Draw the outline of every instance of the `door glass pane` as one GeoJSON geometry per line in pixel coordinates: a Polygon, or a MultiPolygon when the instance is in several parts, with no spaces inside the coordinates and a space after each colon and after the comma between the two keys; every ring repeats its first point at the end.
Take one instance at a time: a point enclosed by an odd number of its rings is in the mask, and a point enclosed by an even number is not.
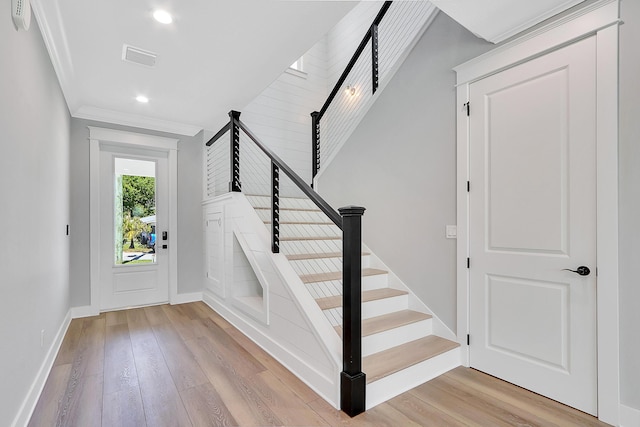
{"type": "Polygon", "coordinates": [[[124,158],[115,158],[114,203],[114,264],[119,265],[131,265],[155,263],[156,223],[156,162],[124,158]]]}

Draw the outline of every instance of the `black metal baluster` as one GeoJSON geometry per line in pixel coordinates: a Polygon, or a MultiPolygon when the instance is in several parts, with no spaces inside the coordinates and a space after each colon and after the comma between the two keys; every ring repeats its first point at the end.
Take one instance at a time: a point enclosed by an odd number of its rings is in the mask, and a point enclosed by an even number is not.
{"type": "Polygon", "coordinates": [[[317,174],[320,166],[320,113],[316,111],[311,113],[312,121],[312,175],[311,186],[313,189],[313,181],[317,174]]]}
{"type": "Polygon", "coordinates": [[[272,231],[272,253],[280,253],[279,240],[279,200],[279,168],[272,160],[271,164],[272,168],[271,169],[272,193],[271,201],[272,231]]]}
{"type": "Polygon", "coordinates": [[[341,374],[341,410],[352,417],[365,411],[366,399],[366,375],[362,371],[362,340],[361,311],[361,220],[366,208],[354,206],[349,206],[338,209],[342,218],[343,240],[343,370],[341,374]]]}
{"type": "Polygon", "coordinates": [[[371,27],[371,35],[372,57],[372,92],[374,95],[378,87],[379,82],[378,61],[378,26],[375,22],[371,27]]]}
{"type": "Polygon", "coordinates": [[[241,192],[240,173],[240,130],[238,122],[239,122],[240,112],[233,110],[229,112],[230,120],[230,126],[231,162],[229,190],[231,192],[241,192]]]}

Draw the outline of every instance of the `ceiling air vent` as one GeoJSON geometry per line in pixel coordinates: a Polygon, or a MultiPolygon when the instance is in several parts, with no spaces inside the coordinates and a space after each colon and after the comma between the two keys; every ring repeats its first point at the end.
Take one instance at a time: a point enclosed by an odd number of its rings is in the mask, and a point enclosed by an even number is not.
{"type": "Polygon", "coordinates": [[[122,59],[125,61],[131,62],[150,67],[154,67],[156,63],[157,54],[135,47],[124,44],[123,49],[122,59]]]}

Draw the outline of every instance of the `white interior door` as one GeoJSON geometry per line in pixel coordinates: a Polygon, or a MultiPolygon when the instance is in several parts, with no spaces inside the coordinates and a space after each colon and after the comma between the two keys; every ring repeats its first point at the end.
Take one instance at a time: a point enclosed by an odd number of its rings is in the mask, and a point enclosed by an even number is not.
{"type": "Polygon", "coordinates": [[[473,367],[589,413],[597,413],[596,328],[596,88],[595,41],[592,37],[470,84],[470,191],[469,195],[470,305],[470,363],[473,367]],[[577,270],[580,265],[589,268],[591,274],[581,275],[565,269],[577,270]]]}
{"type": "Polygon", "coordinates": [[[100,152],[100,311],[168,302],[169,291],[168,233],[168,161],[166,152],[135,148],[124,148],[101,143],[100,152]],[[141,192],[140,201],[133,196],[141,192]]]}

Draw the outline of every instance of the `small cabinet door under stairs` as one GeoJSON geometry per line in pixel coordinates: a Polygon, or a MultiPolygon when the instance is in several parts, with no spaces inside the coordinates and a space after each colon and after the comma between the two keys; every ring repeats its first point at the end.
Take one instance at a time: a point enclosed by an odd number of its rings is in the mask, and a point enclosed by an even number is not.
{"type": "Polygon", "coordinates": [[[470,164],[469,225],[470,365],[475,368],[592,414],[597,413],[596,315],[596,37],[591,37],[470,84],[469,151],[470,164]]]}

